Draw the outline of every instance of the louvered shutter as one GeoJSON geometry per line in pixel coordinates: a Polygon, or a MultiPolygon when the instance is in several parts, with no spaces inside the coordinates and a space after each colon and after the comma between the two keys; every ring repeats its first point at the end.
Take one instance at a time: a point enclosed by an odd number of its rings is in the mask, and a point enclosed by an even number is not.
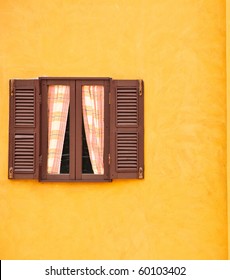
{"type": "Polygon", "coordinates": [[[8,177],[11,179],[23,179],[38,178],[39,158],[39,84],[38,80],[10,80],[10,100],[9,145],[9,172],[8,177]]]}
{"type": "Polygon", "coordinates": [[[113,80],[111,85],[110,126],[110,178],[136,178],[143,179],[144,175],[144,121],[143,80],[113,80]]]}

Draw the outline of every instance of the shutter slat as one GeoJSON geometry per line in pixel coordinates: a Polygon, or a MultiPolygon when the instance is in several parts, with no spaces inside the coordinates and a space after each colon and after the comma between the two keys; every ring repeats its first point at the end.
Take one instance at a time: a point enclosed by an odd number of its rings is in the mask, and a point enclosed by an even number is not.
{"type": "Polygon", "coordinates": [[[9,178],[24,178],[22,179],[38,178],[39,159],[38,161],[39,153],[39,85],[38,80],[11,80],[10,85],[11,85],[10,92],[10,131],[9,154],[9,178]]]}
{"type": "Polygon", "coordinates": [[[118,131],[117,136],[117,146],[116,150],[117,154],[117,168],[118,172],[137,172],[138,166],[138,137],[137,133],[128,133],[130,134],[124,133],[119,133],[118,131]],[[129,144],[131,140],[132,144],[129,144]]]}
{"type": "Polygon", "coordinates": [[[15,126],[29,126],[34,127],[35,123],[35,87],[29,88],[19,88],[15,87],[14,93],[15,99],[15,126]]]}
{"type": "Polygon", "coordinates": [[[118,86],[116,89],[116,117],[117,115],[116,121],[117,127],[122,126],[137,126],[138,122],[138,93],[137,95],[138,88],[134,86],[127,87],[123,88],[118,86]]]}
{"type": "Polygon", "coordinates": [[[144,162],[143,147],[143,91],[140,90],[140,84],[142,88],[142,82],[135,80],[117,80],[112,82],[111,111],[110,119],[111,121],[110,134],[111,144],[110,142],[111,162],[111,178],[143,178],[143,166],[144,162]]]}

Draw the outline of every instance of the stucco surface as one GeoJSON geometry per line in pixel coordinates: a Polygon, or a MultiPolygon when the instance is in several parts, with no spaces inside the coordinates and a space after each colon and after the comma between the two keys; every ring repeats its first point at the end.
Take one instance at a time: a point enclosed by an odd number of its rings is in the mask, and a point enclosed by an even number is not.
{"type": "Polygon", "coordinates": [[[226,204],[227,192],[226,169],[226,105],[225,0],[109,0],[85,1],[1,0],[0,7],[0,155],[0,259],[227,259],[227,208],[226,204]],[[8,82],[10,78],[30,78],[40,76],[107,76],[119,79],[143,79],[145,84],[145,180],[118,180],[111,183],[41,183],[31,180],[7,180],[8,158],[8,82]]]}
{"type": "MultiPolygon", "coordinates": [[[[227,85],[226,84],[227,91],[226,93],[227,95],[227,143],[229,143],[230,137],[230,98],[229,100],[230,92],[230,0],[227,0],[226,3],[226,61],[227,85]]],[[[228,196],[227,197],[227,203],[228,209],[227,207],[228,219],[228,259],[230,259],[230,163],[230,152],[229,145],[227,145],[227,192],[228,196]]]]}

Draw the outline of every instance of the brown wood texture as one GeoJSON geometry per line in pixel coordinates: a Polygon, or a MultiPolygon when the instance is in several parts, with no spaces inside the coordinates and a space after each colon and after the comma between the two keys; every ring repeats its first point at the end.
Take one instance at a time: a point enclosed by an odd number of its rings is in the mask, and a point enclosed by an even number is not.
{"type": "Polygon", "coordinates": [[[40,81],[41,85],[42,103],[41,108],[42,106],[41,123],[41,131],[40,135],[41,143],[41,152],[42,162],[40,162],[40,172],[39,179],[42,180],[66,181],[75,179],[75,150],[76,146],[75,133],[75,101],[74,103],[75,97],[75,81],[66,79],[66,80],[63,79],[60,81],[56,79],[50,79],[50,80],[41,78],[40,81]],[[70,170],[69,174],[61,174],[55,175],[47,173],[47,168],[48,146],[48,89],[50,85],[61,85],[68,85],[70,88],[70,109],[69,107],[70,120],[70,167],[69,165],[70,170]]]}
{"type": "Polygon", "coordinates": [[[108,78],[58,78],[44,78],[40,78],[42,96],[41,133],[41,141],[42,161],[40,169],[40,181],[109,181],[109,166],[108,162],[109,144],[109,87],[110,83],[108,78]],[[86,174],[82,174],[82,93],[82,85],[103,85],[105,94],[105,114],[104,118],[105,122],[104,159],[104,163],[105,171],[104,175],[86,174]],[[47,174],[47,162],[48,140],[48,116],[47,111],[48,85],[58,85],[60,84],[70,85],[70,174],[65,174],[53,175],[47,174]]]}
{"type": "Polygon", "coordinates": [[[10,114],[9,159],[9,178],[37,178],[41,181],[110,181],[117,178],[138,178],[142,179],[144,176],[144,101],[143,80],[113,80],[110,78],[85,78],[43,77],[38,80],[10,80],[10,114]],[[82,174],[82,108],[81,89],[83,85],[103,85],[105,90],[105,111],[104,122],[105,128],[104,151],[104,164],[105,170],[104,175],[82,174]],[[47,174],[48,129],[48,109],[47,107],[48,85],[63,84],[70,86],[70,174],[53,175],[47,174]]]}
{"type": "Polygon", "coordinates": [[[29,80],[10,80],[10,108],[9,131],[9,179],[25,179],[38,178],[39,158],[39,125],[40,119],[39,104],[40,106],[39,97],[39,81],[34,79],[29,80]]]}
{"type": "Polygon", "coordinates": [[[143,81],[135,80],[113,80],[111,90],[111,102],[110,125],[110,142],[111,164],[111,178],[138,178],[142,179],[144,176],[143,171],[144,173],[144,104],[143,81]]]}

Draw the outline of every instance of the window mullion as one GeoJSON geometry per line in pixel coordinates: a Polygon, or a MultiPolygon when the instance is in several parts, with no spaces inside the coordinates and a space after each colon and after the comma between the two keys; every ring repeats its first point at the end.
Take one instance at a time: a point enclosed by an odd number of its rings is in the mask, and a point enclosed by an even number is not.
{"type": "Polygon", "coordinates": [[[70,113],[69,111],[70,117],[70,179],[75,180],[76,178],[75,170],[76,160],[76,155],[75,151],[76,147],[75,142],[76,144],[76,125],[75,127],[76,116],[75,98],[76,94],[75,81],[71,81],[70,84],[70,113]]]}
{"type": "Polygon", "coordinates": [[[75,161],[76,179],[78,180],[82,179],[82,86],[80,81],[76,81],[75,100],[75,137],[76,135],[75,144],[76,148],[75,153],[75,161]]]}

